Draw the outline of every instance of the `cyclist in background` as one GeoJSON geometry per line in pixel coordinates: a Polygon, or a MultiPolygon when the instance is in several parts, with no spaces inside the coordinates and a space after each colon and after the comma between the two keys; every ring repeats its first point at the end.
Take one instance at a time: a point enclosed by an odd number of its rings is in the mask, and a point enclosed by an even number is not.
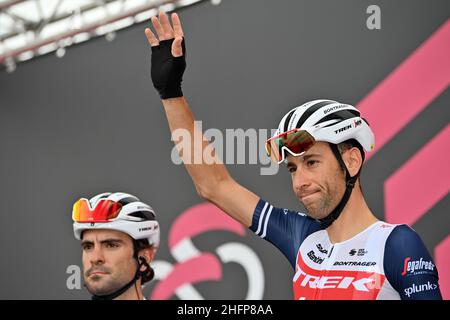
{"type": "Polygon", "coordinates": [[[153,210],[149,205],[141,202],[135,196],[125,193],[103,193],[93,197],[89,200],[84,198],[79,200],[74,204],[72,213],[75,238],[81,240],[83,271],[85,286],[92,295],[92,300],[140,300],[144,299],[141,285],[153,279],[155,273],[149,264],[153,259],[159,245],[160,235],[159,225],[153,210]]]}

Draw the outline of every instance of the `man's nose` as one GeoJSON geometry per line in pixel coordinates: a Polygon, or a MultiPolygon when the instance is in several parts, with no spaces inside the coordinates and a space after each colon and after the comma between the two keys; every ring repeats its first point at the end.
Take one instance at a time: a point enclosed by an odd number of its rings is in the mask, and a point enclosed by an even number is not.
{"type": "Polygon", "coordinates": [[[92,264],[100,264],[104,263],[104,256],[103,251],[100,246],[95,246],[91,253],[90,260],[92,264]]]}
{"type": "Polygon", "coordinates": [[[293,181],[293,186],[296,192],[306,188],[310,185],[310,178],[309,176],[301,166],[298,166],[294,174],[293,181]]]}

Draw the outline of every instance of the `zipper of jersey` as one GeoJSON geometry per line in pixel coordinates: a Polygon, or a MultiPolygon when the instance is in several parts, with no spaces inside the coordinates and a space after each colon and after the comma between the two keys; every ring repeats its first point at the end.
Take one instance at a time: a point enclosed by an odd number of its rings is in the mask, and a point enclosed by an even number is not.
{"type": "Polygon", "coordinates": [[[333,251],[334,247],[334,246],[333,244],[328,255],[328,257],[329,259],[333,251]]]}

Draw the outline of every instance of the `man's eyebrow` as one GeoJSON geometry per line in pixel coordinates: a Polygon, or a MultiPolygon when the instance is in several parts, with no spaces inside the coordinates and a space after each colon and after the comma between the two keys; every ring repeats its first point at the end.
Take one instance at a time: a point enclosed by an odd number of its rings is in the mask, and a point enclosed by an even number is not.
{"type": "Polygon", "coordinates": [[[305,161],[311,158],[316,157],[314,158],[319,158],[323,156],[319,154],[307,154],[303,156],[300,157],[304,159],[302,160],[305,161]]]}
{"type": "Polygon", "coordinates": [[[87,244],[93,244],[93,241],[88,240],[84,240],[81,242],[81,246],[83,246],[87,244]]]}
{"type": "Polygon", "coordinates": [[[113,242],[118,243],[123,243],[125,242],[121,239],[113,238],[106,238],[108,239],[101,240],[100,243],[109,243],[113,242]]]}
{"type": "MultiPolygon", "coordinates": [[[[323,156],[319,154],[307,154],[303,156],[299,156],[299,157],[301,160],[302,161],[306,161],[311,158],[320,158],[323,156]]],[[[288,167],[296,166],[295,162],[289,161],[286,163],[286,167],[290,168],[288,167]]]]}
{"type": "Polygon", "coordinates": [[[286,167],[288,167],[288,168],[297,165],[293,162],[289,161],[286,163],[286,167]]]}

